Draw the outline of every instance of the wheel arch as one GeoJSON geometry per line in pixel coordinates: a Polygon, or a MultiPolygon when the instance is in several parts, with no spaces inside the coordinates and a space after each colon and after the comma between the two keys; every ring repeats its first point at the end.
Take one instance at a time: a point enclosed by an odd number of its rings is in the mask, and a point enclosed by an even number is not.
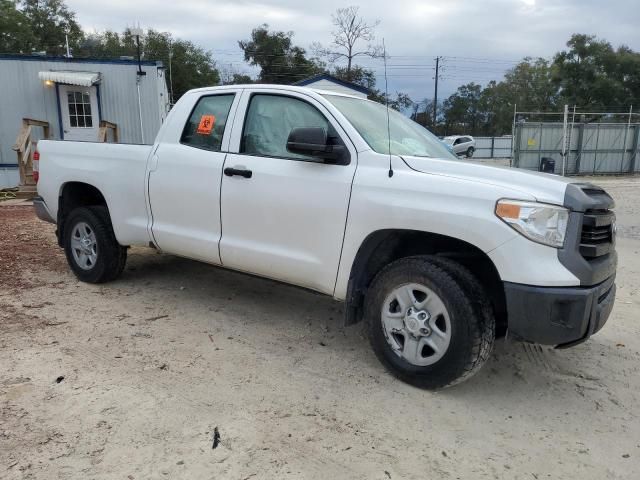
{"type": "Polygon", "coordinates": [[[64,227],[66,218],[75,208],[93,206],[102,206],[106,207],[108,216],[109,214],[109,207],[105,197],[99,189],[93,185],[80,181],[70,181],[63,184],[60,189],[58,201],[57,220],[57,232],[58,242],[61,248],[64,236],[64,227]]]}
{"type": "Polygon", "coordinates": [[[364,298],[371,281],[384,266],[398,259],[418,255],[439,255],[456,261],[468,269],[480,282],[487,292],[495,312],[497,324],[497,333],[502,334],[506,331],[506,307],[503,284],[496,267],[488,255],[474,245],[460,239],[436,233],[405,229],[383,229],[370,233],[361,244],[353,261],[348,282],[345,309],[345,325],[355,324],[362,320],[364,298]]]}

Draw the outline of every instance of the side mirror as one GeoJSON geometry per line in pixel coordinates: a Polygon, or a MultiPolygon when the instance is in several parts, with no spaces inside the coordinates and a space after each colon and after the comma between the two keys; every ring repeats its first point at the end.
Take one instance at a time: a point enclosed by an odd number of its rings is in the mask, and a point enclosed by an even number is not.
{"type": "Polygon", "coordinates": [[[334,145],[330,142],[325,129],[321,127],[301,127],[299,128],[293,128],[290,133],[287,140],[287,151],[296,154],[311,156],[325,161],[329,161],[333,163],[348,163],[348,150],[342,145],[334,145]]]}

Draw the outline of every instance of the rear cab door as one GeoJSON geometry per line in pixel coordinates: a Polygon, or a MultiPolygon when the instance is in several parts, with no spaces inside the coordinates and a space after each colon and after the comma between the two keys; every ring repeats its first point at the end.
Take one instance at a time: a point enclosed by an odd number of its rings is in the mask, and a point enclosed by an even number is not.
{"type": "Polygon", "coordinates": [[[327,108],[312,95],[288,90],[257,88],[244,90],[235,120],[229,151],[225,161],[225,173],[222,178],[221,205],[222,236],[220,244],[221,259],[224,266],[295,284],[329,294],[333,294],[342,246],[352,184],[357,162],[357,152],[346,133],[327,108]],[[287,151],[286,142],[291,129],[299,127],[324,127],[333,140],[346,146],[349,152],[349,164],[333,164],[287,151]],[[233,172],[244,172],[244,176],[233,172]]]}
{"type": "Polygon", "coordinates": [[[221,234],[220,211],[220,190],[223,164],[228,150],[233,120],[240,98],[241,89],[223,89],[209,92],[193,92],[179,102],[169,116],[149,161],[148,193],[151,216],[151,234],[159,248],[167,252],[220,265],[219,244],[221,234]]]}

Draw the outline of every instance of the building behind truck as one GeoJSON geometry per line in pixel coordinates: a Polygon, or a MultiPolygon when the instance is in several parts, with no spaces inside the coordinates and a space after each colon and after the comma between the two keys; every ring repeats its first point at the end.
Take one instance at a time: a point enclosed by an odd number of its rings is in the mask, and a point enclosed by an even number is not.
{"type": "Polygon", "coordinates": [[[152,61],[138,61],[130,58],[106,59],[73,58],[30,55],[0,54],[0,188],[15,187],[20,183],[17,152],[13,148],[27,118],[36,122],[30,129],[32,141],[40,139],[48,132],[49,138],[61,140],[99,141],[100,126],[106,122],[115,127],[111,129],[108,140],[113,142],[116,129],[118,142],[138,144],[152,143],[169,110],[169,99],[162,62],[152,61]],[[37,128],[46,123],[48,128],[37,128]]]}

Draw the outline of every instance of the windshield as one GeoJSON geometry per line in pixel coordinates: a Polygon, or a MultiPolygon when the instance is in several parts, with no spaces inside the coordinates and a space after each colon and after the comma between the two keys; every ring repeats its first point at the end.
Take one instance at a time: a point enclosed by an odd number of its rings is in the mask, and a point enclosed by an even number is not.
{"type": "Polygon", "coordinates": [[[323,96],[332,103],[352,124],[358,132],[375,152],[388,155],[390,145],[391,154],[424,157],[432,157],[450,159],[457,159],[440,140],[423,127],[393,109],[389,109],[389,129],[387,129],[387,108],[382,104],[366,100],[349,97],[326,94],[323,96]]]}

